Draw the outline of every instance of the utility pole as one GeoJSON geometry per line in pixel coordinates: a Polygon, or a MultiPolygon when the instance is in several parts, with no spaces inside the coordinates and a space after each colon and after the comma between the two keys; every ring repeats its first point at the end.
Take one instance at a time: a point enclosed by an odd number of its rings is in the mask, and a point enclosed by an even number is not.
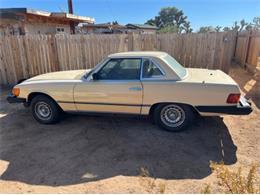
{"type": "Polygon", "coordinates": [[[73,14],[73,9],[72,0],[68,0],[68,9],[70,14],[73,14]]]}
{"type": "MultiPolygon", "coordinates": [[[[73,5],[72,0],[68,0],[68,9],[70,14],[73,14],[73,5]]],[[[70,24],[71,33],[74,34],[75,34],[75,25],[73,21],[71,21],[70,24]]]]}

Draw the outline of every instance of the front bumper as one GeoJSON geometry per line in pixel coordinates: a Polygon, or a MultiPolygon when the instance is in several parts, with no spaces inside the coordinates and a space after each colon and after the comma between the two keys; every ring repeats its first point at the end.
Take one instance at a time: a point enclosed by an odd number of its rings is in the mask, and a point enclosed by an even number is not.
{"type": "Polygon", "coordinates": [[[250,114],[253,110],[252,111],[251,103],[242,96],[241,96],[239,104],[234,106],[196,106],[196,108],[199,112],[204,113],[215,113],[222,114],[239,115],[246,115],[250,114]]]}
{"type": "Polygon", "coordinates": [[[8,95],[7,98],[6,98],[9,103],[26,103],[26,99],[24,98],[20,98],[13,95],[8,95]]]}

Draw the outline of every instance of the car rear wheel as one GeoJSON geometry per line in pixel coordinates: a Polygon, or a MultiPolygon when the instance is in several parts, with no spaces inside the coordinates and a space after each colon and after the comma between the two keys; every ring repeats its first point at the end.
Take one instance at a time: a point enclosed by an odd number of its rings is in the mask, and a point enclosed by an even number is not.
{"type": "Polygon", "coordinates": [[[192,122],[193,116],[193,112],[191,108],[189,106],[181,104],[175,104],[171,103],[173,104],[162,104],[157,106],[154,111],[154,120],[156,124],[163,128],[165,130],[174,132],[181,131],[188,127],[188,125],[192,122]]]}
{"type": "Polygon", "coordinates": [[[43,95],[38,95],[32,99],[31,105],[31,109],[33,116],[39,123],[46,124],[51,124],[55,123],[59,121],[60,111],[60,110],[58,106],[55,101],[48,97],[43,95]]]}

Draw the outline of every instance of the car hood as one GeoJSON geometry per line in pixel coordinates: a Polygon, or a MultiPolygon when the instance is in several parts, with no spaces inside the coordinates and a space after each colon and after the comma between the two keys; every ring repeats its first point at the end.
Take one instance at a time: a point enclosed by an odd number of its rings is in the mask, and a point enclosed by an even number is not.
{"type": "Polygon", "coordinates": [[[200,82],[198,83],[218,84],[237,85],[237,83],[228,75],[222,71],[220,70],[198,69],[200,68],[186,68],[188,71],[188,76],[186,80],[186,81],[191,82],[196,82],[194,83],[200,82]]]}
{"type": "Polygon", "coordinates": [[[87,69],[89,70],[77,70],[63,71],[48,73],[36,76],[26,80],[25,82],[37,81],[50,80],[77,80],[81,79],[82,76],[90,71],[92,69],[87,69]]]}

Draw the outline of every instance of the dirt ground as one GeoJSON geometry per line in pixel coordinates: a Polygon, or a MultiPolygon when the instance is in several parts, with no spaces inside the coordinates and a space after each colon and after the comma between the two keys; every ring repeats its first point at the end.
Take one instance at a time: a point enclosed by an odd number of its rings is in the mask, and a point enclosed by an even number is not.
{"type": "Polygon", "coordinates": [[[260,163],[260,81],[240,68],[232,68],[230,74],[240,85],[247,98],[251,98],[254,111],[248,116],[207,117],[198,119],[187,131],[176,133],[170,133],[161,130],[144,118],[85,116],[68,115],[62,122],[56,125],[41,125],[33,120],[29,110],[20,105],[10,105],[4,100],[9,90],[1,89],[0,122],[0,193],[147,193],[151,192],[176,193],[200,193],[206,184],[211,184],[216,190],[217,181],[209,166],[210,161],[222,161],[230,168],[247,167],[253,163],[260,163]],[[147,171],[151,177],[141,177],[142,173],[148,175],[147,171]]]}

